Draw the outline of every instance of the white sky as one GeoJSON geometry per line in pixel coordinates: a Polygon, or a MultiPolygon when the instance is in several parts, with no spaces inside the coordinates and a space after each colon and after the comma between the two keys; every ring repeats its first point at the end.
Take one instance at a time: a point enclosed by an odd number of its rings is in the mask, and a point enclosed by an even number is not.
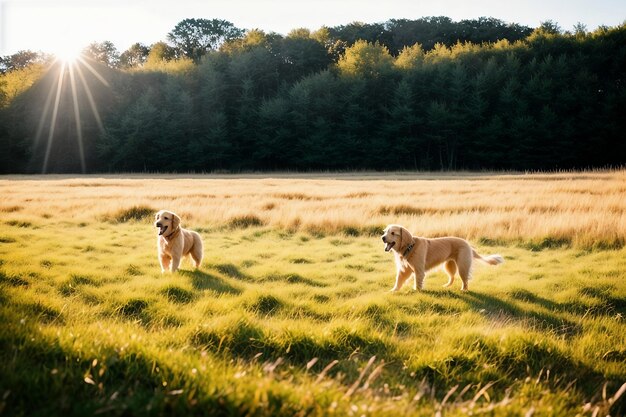
{"type": "Polygon", "coordinates": [[[243,29],[257,28],[284,34],[295,28],[304,27],[314,30],[324,25],[333,26],[359,21],[368,23],[383,22],[391,18],[415,19],[426,16],[447,16],[457,21],[487,16],[534,27],[546,20],[552,20],[568,31],[577,21],[586,24],[589,31],[600,25],[615,26],[626,21],[626,0],[530,0],[526,1],[462,0],[250,0],[0,0],[0,55],[8,55],[24,49],[48,52],[82,48],[92,42],[112,41],[121,53],[136,41],[147,45],[163,40],[178,22],[186,18],[224,19],[243,29]]]}

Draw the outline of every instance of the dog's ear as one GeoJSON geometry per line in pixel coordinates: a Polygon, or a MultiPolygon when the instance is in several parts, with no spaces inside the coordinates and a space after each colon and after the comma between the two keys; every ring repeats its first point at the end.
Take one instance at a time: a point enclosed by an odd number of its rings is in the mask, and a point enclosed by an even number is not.
{"type": "Polygon", "coordinates": [[[172,230],[176,230],[180,225],[181,221],[180,217],[174,213],[172,213],[172,230]]]}
{"type": "Polygon", "coordinates": [[[413,237],[409,230],[404,227],[401,227],[402,234],[404,235],[407,240],[409,240],[413,239],[413,237]]]}

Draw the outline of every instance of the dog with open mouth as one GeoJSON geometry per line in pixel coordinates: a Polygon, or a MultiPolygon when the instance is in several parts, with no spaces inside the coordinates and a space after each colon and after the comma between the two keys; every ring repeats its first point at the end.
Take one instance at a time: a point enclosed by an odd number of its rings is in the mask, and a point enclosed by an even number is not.
{"type": "Polygon", "coordinates": [[[456,237],[429,238],[415,237],[403,226],[392,224],[385,228],[382,237],[386,252],[392,251],[395,255],[396,269],[396,280],[392,292],[397,292],[408,279],[414,276],[413,290],[422,289],[426,272],[439,265],[443,264],[449,279],[443,287],[448,287],[453,284],[457,271],[462,281],[462,291],[469,291],[473,258],[491,265],[496,265],[504,262],[503,256],[497,255],[482,256],[475,251],[466,240],[456,237]]]}
{"type": "Polygon", "coordinates": [[[157,242],[158,256],[162,272],[163,273],[167,270],[174,272],[178,270],[183,257],[189,255],[196,269],[200,266],[203,256],[203,244],[200,235],[194,231],[187,230],[181,227],[181,218],[171,211],[161,210],[155,214],[155,221],[154,225],[158,230],[157,242]]]}

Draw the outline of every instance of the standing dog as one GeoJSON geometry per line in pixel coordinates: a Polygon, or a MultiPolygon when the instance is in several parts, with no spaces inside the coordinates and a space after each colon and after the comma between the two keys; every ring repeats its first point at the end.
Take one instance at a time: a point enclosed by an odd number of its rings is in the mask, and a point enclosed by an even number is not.
{"type": "Polygon", "coordinates": [[[160,265],[163,273],[167,270],[174,272],[179,268],[183,256],[190,255],[196,268],[199,268],[203,255],[203,245],[200,235],[196,232],[184,229],[180,226],[181,218],[174,213],[166,210],[161,210],[155,214],[155,225],[158,229],[157,246],[160,265]]]}
{"type": "Polygon", "coordinates": [[[394,252],[397,270],[395,286],[390,290],[393,292],[398,291],[413,274],[415,278],[413,289],[423,289],[425,273],[429,270],[443,263],[450,280],[443,287],[449,287],[454,281],[457,270],[462,280],[462,291],[468,291],[468,284],[471,277],[471,271],[473,259],[478,259],[491,265],[495,265],[505,262],[501,255],[481,256],[472,248],[466,240],[456,237],[445,237],[432,239],[415,237],[404,227],[392,224],[387,226],[382,237],[386,252],[391,250],[394,252]]]}

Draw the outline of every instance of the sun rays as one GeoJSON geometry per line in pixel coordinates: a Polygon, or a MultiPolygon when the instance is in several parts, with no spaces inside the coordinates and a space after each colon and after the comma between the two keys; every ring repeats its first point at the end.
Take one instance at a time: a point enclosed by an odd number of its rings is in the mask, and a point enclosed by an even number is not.
{"type": "Polygon", "coordinates": [[[104,86],[109,87],[107,80],[89,63],[87,58],[80,54],[68,49],[55,54],[56,58],[49,69],[54,72],[58,67],[58,72],[47,96],[35,138],[35,146],[39,143],[43,135],[48,133],[41,173],[45,174],[49,172],[50,159],[56,135],[61,134],[57,130],[57,123],[60,111],[66,111],[73,119],[73,123],[76,129],[76,144],[82,173],[87,173],[87,164],[85,156],[83,125],[84,121],[81,117],[80,102],[81,97],[79,93],[81,86],[100,133],[104,129],[96,101],[87,81],[88,77],[92,77],[98,80],[104,86]],[[68,90],[71,95],[71,108],[63,109],[62,97],[68,90]],[[49,128],[46,133],[45,130],[47,120],[49,128]],[[83,73],[83,67],[88,70],[83,73]]]}

